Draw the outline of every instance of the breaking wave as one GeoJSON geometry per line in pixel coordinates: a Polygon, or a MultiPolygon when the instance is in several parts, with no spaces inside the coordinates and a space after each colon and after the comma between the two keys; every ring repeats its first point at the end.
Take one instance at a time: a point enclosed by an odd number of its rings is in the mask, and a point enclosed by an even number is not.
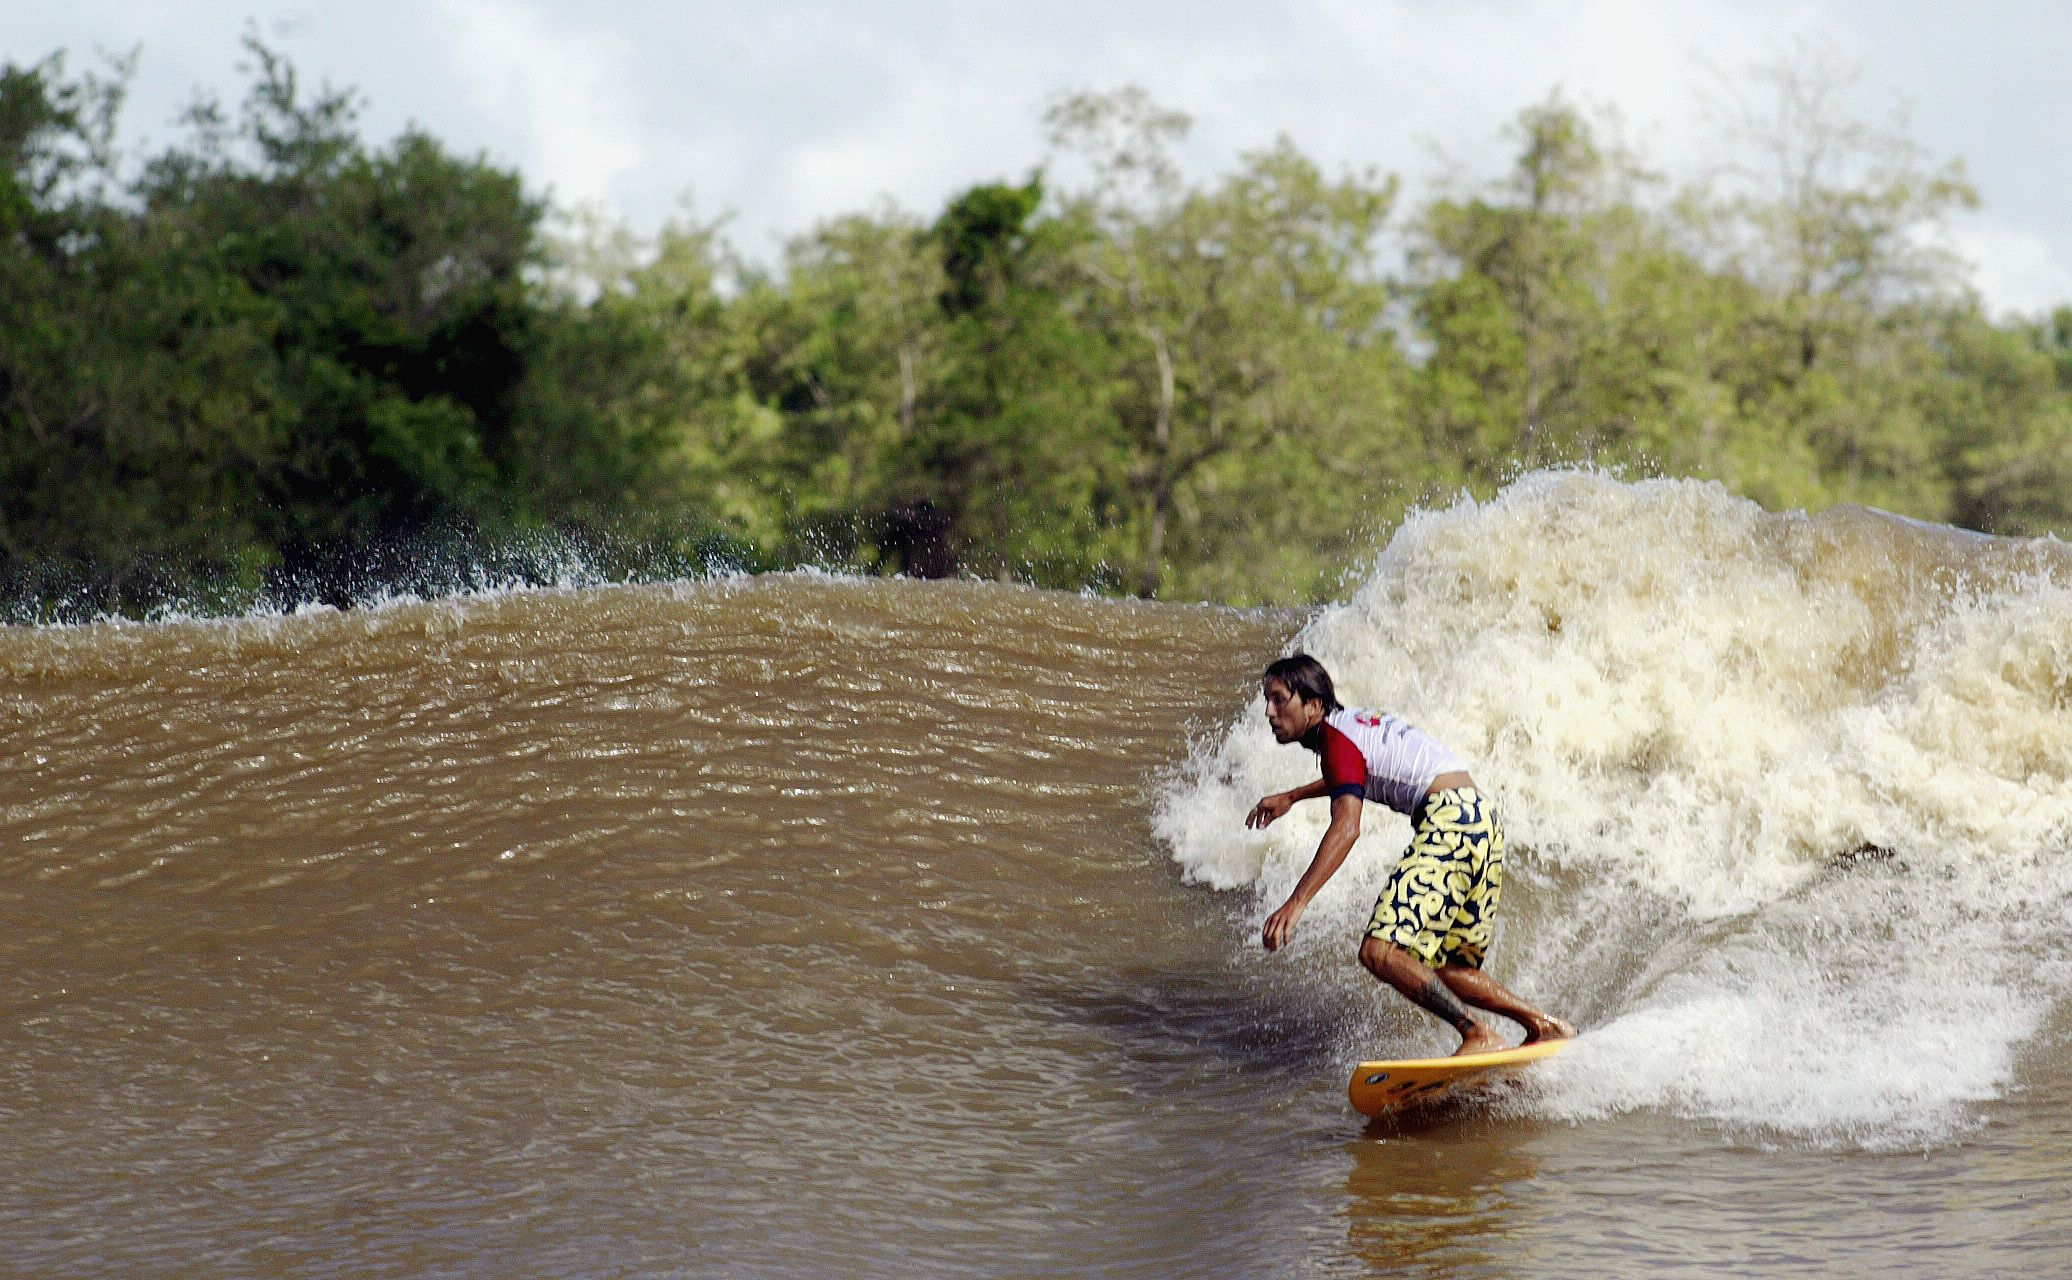
{"type": "MultiPolygon", "coordinates": [[[[1781,1140],[1883,1148],[1940,1142],[1978,1122],[1978,1104],[2004,1094],[2072,989],[2072,717],[2072,551],[2056,541],[1989,538],[1854,507],[1774,514],[1709,483],[1563,472],[1529,475],[1495,498],[1413,517],[1348,602],[1320,612],[1292,643],[1332,669],[1344,702],[1387,707],[1450,743],[1501,801],[1512,840],[1511,883],[1491,967],[1530,998],[1580,1021],[1588,1033],[1513,1103],[1550,1117],[1585,1118],[1650,1107],[1781,1140]]],[[[1272,742],[1258,702],[1198,752],[1158,812],[1157,829],[1190,880],[1251,893],[1255,921],[1280,902],[1313,851],[1327,814],[1310,804],[1266,832],[1246,832],[1238,820],[1258,794],[1304,781],[1314,761],[1272,742]]],[[[1296,959],[1322,984],[1367,980],[1346,964],[1348,945],[1408,831],[1403,820],[1370,820],[1351,861],[1306,917],[1296,959]]],[[[1431,1034],[1400,1006],[1377,1002],[1379,1023],[1357,1034],[1431,1034]]]]}

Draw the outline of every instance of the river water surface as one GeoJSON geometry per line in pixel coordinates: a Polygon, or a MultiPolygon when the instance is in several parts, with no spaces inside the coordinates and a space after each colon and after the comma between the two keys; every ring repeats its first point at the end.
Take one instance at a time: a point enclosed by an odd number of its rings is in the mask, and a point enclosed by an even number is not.
{"type": "Polygon", "coordinates": [[[1993,542],[1858,511],[1773,516],[1705,485],[1560,475],[1410,522],[1342,606],[1304,615],[1102,600],[995,585],[778,576],[659,586],[504,592],[268,617],[0,631],[0,1035],[0,1271],[27,1276],[1882,1276],[2071,1275],[2072,597],[2057,545],[1993,542]],[[1322,811],[1248,833],[1244,809],[1315,764],[1266,735],[1253,679],[1261,664],[1299,644],[1332,665],[1347,701],[1391,708],[1450,742],[1506,807],[1514,850],[1493,971],[1586,1032],[1560,1059],[1426,1115],[1369,1124],[1343,1097],[1356,1060],[1447,1048],[1434,1022],[1376,989],[1351,960],[1357,926],[1406,829],[1375,813],[1352,860],[1279,956],[1257,950],[1257,929],[1313,850],[1322,811]]]}

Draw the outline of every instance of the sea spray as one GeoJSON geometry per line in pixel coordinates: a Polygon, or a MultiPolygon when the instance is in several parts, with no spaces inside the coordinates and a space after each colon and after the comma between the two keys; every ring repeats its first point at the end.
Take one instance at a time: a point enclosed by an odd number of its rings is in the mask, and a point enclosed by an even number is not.
{"type": "MultiPolygon", "coordinates": [[[[1776,515],[1707,482],[1666,480],[1627,484],[1589,471],[1529,475],[1489,503],[1464,502],[1408,521],[1351,600],[1320,613],[1293,643],[1327,663],[1346,702],[1389,708],[1453,746],[1501,802],[1511,837],[1513,885],[1491,966],[1534,1000],[1583,1020],[1591,1034],[1540,1077],[1528,1103],[1543,1114],[1576,1117],[1647,1107],[1812,1141],[1876,1147],[1936,1141],[1962,1129],[2012,1078],[2016,1059],[2069,988],[2072,803],[2072,565],[2060,543],[1990,539],[1855,508],[1776,515]]],[[[1216,888],[1251,887],[1254,921],[1280,902],[1314,849],[1327,814],[1310,804],[1261,834],[1240,825],[1254,798],[1311,776],[1313,759],[1274,743],[1256,704],[1194,759],[1161,808],[1156,825],[1188,877],[1216,888]]],[[[1349,943],[1404,840],[1407,824],[1373,809],[1350,863],[1307,915],[1297,958],[1321,982],[1347,982],[1349,943]]],[[[1396,1035],[1407,1025],[1394,1010],[1356,1036],[1396,1035]]]]}

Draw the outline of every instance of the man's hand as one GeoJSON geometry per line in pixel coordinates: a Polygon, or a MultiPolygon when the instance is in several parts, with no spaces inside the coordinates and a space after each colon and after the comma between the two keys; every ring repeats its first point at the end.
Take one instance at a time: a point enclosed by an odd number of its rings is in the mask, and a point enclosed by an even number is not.
{"type": "Polygon", "coordinates": [[[1305,912],[1306,904],[1291,899],[1267,918],[1262,933],[1262,943],[1268,952],[1276,951],[1290,939],[1296,924],[1305,912]]]}
{"type": "Polygon", "coordinates": [[[1295,802],[1289,793],[1276,793],[1262,798],[1248,815],[1246,821],[1247,828],[1262,829],[1287,813],[1295,802]]]}

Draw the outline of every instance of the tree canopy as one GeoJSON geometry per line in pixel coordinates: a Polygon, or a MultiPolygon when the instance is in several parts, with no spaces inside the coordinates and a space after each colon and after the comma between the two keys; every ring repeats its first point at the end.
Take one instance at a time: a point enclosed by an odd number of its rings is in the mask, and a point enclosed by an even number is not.
{"type": "Polygon", "coordinates": [[[557,215],[515,172],[411,130],[380,146],[360,137],[352,93],[308,90],[285,60],[253,41],[244,101],[196,106],[177,145],[136,157],[114,146],[125,68],[72,76],[60,56],[0,74],[0,588],[23,618],[355,597],[435,566],[479,565],[538,539],[575,548],[607,575],[812,563],[869,573],[966,574],[1167,598],[1296,603],[1326,598],[1411,503],[1494,488],[1528,467],[1580,464],[1710,477],[1775,507],[1854,501],[2000,533],[2059,533],[2072,522],[2072,312],[1995,321],[1938,235],[1950,214],[1977,202],[1958,165],[1937,163],[1895,129],[1849,118],[1832,65],[1788,62],[1755,78],[1728,117],[1736,162],[1675,190],[1619,143],[1616,124],[1553,95],[1515,121],[1508,170],[1407,201],[1395,176],[1327,172],[1285,137],[1212,178],[1188,180],[1171,156],[1190,123],[1137,90],[1061,97],[1048,115],[1054,158],[1040,172],[969,186],[931,219],[889,206],[830,219],[796,237],[769,268],[741,259],[717,224],[686,216],[646,242],[595,217],[557,215]]]}

